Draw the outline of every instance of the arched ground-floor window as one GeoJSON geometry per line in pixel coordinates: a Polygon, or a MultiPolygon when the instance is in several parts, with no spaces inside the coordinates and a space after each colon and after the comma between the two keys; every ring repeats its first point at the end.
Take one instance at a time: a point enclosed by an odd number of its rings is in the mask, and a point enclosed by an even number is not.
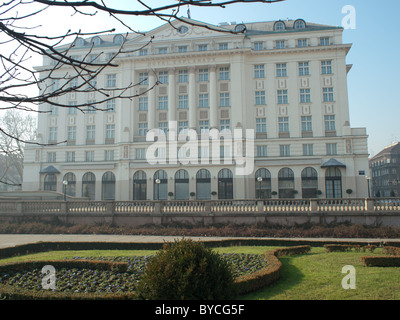
{"type": "Polygon", "coordinates": [[[49,191],[56,191],[57,189],[57,179],[55,174],[51,173],[49,174],[47,174],[44,178],[44,190],[49,191]]]}
{"type": "Polygon", "coordinates": [[[210,172],[206,169],[201,169],[197,172],[196,177],[196,195],[197,199],[202,200],[207,200],[211,199],[211,176],[210,172]]]}
{"type": "Polygon", "coordinates": [[[154,189],[153,187],[154,193],[153,191],[154,200],[166,200],[168,196],[167,194],[168,192],[168,180],[167,173],[163,170],[158,170],[154,175],[153,179],[154,183],[154,189]]]}
{"type": "Polygon", "coordinates": [[[146,200],[147,198],[147,176],[145,172],[141,170],[134,173],[133,178],[133,200],[146,200]]]}
{"type": "Polygon", "coordinates": [[[66,174],[65,173],[63,180],[67,182],[65,185],[66,190],[65,191],[67,196],[75,197],[76,195],[76,179],[75,174],[74,174],[70,172],[66,174]]]}
{"type": "Polygon", "coordinates": [[[178,170],[175,174],[175,199],[180,200],[185,200],[189,199],[189,176],[187,171],[182,169],[178,170]]]}
{"type": "Polygon", "coordinates": [[[115,200],[115,175],[111,172],[105,172],[102,178],[102,200],[115,200]]]}
{"type": "Polygon", "coordinates": [[[96,180],[95,176],[92,172],[88,172],[84,174],[82,178],[82,197],[86,197],[90,199],[88,200],[95,200],[95,184],[96,180]]]}
{"type": "Polygon", "coordinates": [[[279,171],[278,176],[278,178],[279,198],[284,198],[282,199],[289,198],[294,198],[294,175],[293,171],[289,168],[284,168],[279,171]]]}
{"type": "Polygon", "coordinates": [[[257,170],[255,174],[255,191],[256,199],[262,199],[271,198],[271,176],[270,171],[264,168],[260,168],[262,169],[257,170]]]}
{"type": "Polygon", "coordinates": [[[328,198],[342,198],[342,176],[339,168],[335,167],[331,167],[326,169],[325,178],[326,196],[328,198]]]}
{"type": "Polygon", "coordinates": [[[233,175],[231,170],[227,169],[223,169],[219,171],[218,176],[218,198],[221,199],[233,199],[233,175]]]}
{"type": "Polygon", "coordinates": [[[318,187],[318,176],[317,172],[314,168],[308,167],[303,170],[301,175],[302,183],[302,198],[315,198],[317,197],[318,187]]]}

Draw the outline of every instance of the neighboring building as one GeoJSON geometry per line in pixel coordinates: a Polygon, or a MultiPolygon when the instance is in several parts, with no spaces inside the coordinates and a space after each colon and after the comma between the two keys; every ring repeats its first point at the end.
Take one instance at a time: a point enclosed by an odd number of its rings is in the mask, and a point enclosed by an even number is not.
{"type": "MultiPolygon", "coordinates": [[[[116,100],[106,107],[108,112],[92,111],[84,113],[42,105],[40,109],[53,112],[39,114],[38,130],[40,143],[68,140],[64,145],[42,147],[34,145],[26,147],[23,190],[52,190],[62,192],[64,180],[68,181],[67,193],[72,196],[111,200],[168,199],[168,194],[175,199],[226,199],[327,197],[332,198],[350,197],[345,190],[352,190],[351,197],[366,197],[368,193],[366,175],[368,168],[368,157],[366,128],[350,128],[347,83],[347,75],[351,68],[345,61],[352,44],[342,43],[342,28],[311,23],[300,20],[218,25],[223,30],[246,29],[242,34],[218,32],[177,21],[172,22],[176,30],[168,23],[147,33],[145,37],[132,34],[124,49],[138,48],[136,53],[121,54],[116,61],[120,67],[106,69],[97,82],[98,87],[121,87],[132,82],[141,82],[131,93],[144,94],[131,100],[116,100]],[[228,143],[216,150],[209,146],[198,146],[199,157],[203,160],[220,152],[222,159],[220,164],[204,161],[198,164],[168,161],[164,164],[151,165],[146,160],[146,151],[154,142],[146,142],[146,132],[156,127],[167,132],[170,121],[175,121],[178,132],[194,129],[199,133],[206,133],[215,128],[228,134],[236,128],[242,129],[248,143],[241,150],[228,143]],[[239,175],[235,170],[239,162],[235,157],[229,164],[233,150],[244,154],[253,150],[254,141],[254,168],[249,175],[239,175]],[[254,130],[254,140],[244,132],[248,129],[254,130]],[[161,83],[153,90],[147,92],[157,79],[161,83]],[[143,48],[153,36],[152,42],[143,48]]],[[[79,40],[70,54],[84,56],[92,43],[94,56],[97,51],[112,55],[119,47],[122,36],[79,40]]],[[[73,93],[63,102],[72,105],[78,101],[89,101],[97,98],[83,93],[73,93]]],[[[168,150],[159,149],[156,154],[161,160],[166,155],[171,155],[168,150]]],[[[187,155],[187,149],[180,148],[179,157],[187,155]]],[[[51,62],[44,60],[44,67],[51,62]]],[[[185,143],[178,141],[178,147],[185,143]]]]}
{"type": "Polygon", "coordinates": [[[400,195],[400,143],[398,142],[384,148],[384,149],[369,160],[369,164],[372,181],[370,185],[372,197],[391,197],[400,195]]]}

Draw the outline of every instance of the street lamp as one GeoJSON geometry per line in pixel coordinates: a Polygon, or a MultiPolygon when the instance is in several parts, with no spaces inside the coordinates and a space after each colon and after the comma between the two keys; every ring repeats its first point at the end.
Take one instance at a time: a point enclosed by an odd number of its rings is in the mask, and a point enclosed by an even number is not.
{"type": "Polygon", "coordinates": [[[368,198],[371,198],[370,187],[370,183],[371,177],[367,176],[366,176],[368,187],[368,198]]]}
{"type": "Polygon", "coordinates": [[[65,180],[62,182],[64,187],[63,186],[64,190],[64,201],[66,201],[66,192],[68,183],[69,182],[65,180]]]}
{"type": "Polygon", "coordinates": [[[159,200],[159,186],[161,182],[161,180],[159,179],[157,179],[155,180],[157,192],[157,199],[155,200],[159,200]]]}
{"type": "Polygon", "coordinates": [[[263,180],[263,178],[261,177],[257,177],[257,180],[259,184],[259,193],[258,191],[259,195],[259,199],[263,198],[262,197],[261,190],[261,184],[263,180]]]}

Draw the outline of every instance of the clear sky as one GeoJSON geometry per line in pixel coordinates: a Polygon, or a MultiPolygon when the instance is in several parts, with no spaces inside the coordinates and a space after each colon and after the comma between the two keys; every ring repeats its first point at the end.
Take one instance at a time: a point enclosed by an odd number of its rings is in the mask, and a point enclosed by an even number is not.
{"type": "MultiPolygon", "coordinates": [[[[222,22],[243,22],[270,21],[302,18],[306,21],[337,26],[341,26],[346,13],[342,13],[343,7],[347,5],[353,6],[355,10],[355,29],[344,30],[343,42],[353,44],[346,62],[354,65],[348,76],[351,127],[367,127],[369,150],[371,157],[383,148],[395,141],[400,141],[400,108],[399,101],[396,97],[400,90],[399,84],[400,68],[399,60],[400,50],[400,23],[398,17],[400,10],[400,0],[392,0],[377,1],[369,0],[287,0],[283,2],[272,4],[257,4],[253,3],[232,5],[225,9],[213,8],[191,8],[191,18],[197,20],[215,24],[222,22]]],[[[52,19],[57,26],[63,30],[72,25],[85,31],[90,31],[118,27],[117,31],[122,31],[120,27],[115,25],[115,19],[112,24],[107,24],[110,19],[86,17],[72,24],[68,22],[69,15],[64,9],[64,15],[62,19],[57,15],[45,15],[50,24],[52,19]]],[[[132,17],[124,20],[135,30],[147,31],[165,23],[157,19],[132,17]]],[[[129,9],[134,9],[136,1],[114,0],[105,2],[113,7],[126,9],[129,3],[129,9]]],[[[175,0],[152,0],[145,2],[153,6],[162,6],[175,0]]],[[[182,16],[186,16],[186,7],[181,9],[182,16]]]]}

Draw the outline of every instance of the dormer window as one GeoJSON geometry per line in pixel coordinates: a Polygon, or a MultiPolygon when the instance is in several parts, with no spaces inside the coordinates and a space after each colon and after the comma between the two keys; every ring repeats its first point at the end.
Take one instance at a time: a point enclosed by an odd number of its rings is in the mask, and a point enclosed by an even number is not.
{"type": "Polygon", "coordinates": [[[183,34],[184,34],[189,31],[188,27],[184,26],[182,26],[177,29],[178,33],[183,34]]]}
{"type": "Polygon", "coordinates": [[[122,44],[124,40],[124,37],[121,35],[117,35],[113,38],[115,39],[113,40],[115,44],[122,44]]]}
{"type": "Polygon", "coordinates": [[[99,46],[101,43],[101,38],[99,37],[95,37],[91,40],[91,44],[95,46],[99,46]]]}
{"type": "Polygon", "coordinates": [[[294,25],[294,29],[304,29],[306,28],[306,24],[304,20],[300,19],[299,19],[295,21],[294,25]]]}
{"type": "Polygon", "coordinates": [[[277,21],[276,23],[275,21],[274,27],[274,31],[282,31],[286,29],[286,25],[285,24],[283,21],[277,21]]]}
{"type": "Polygon", "coordinates": [[[76,43],[75,41],[75,45],[79,47],[83,47],[85,44],[85,40],[82,38],[77,38],[76,43]]]}

